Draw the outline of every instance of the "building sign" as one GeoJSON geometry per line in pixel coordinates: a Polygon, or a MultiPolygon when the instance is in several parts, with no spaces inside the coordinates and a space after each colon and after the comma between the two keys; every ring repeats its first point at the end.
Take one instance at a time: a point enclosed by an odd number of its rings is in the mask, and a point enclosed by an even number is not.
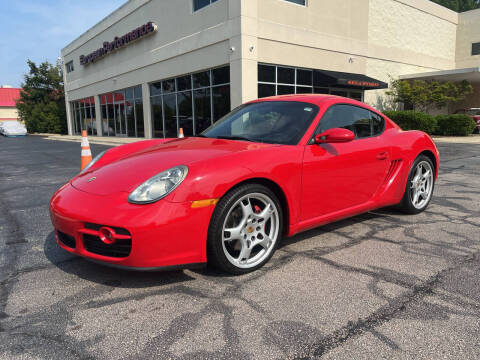
{"type": "Polygon", "coordinates": [[[111,43],[107,41],[103,43],[103,47],[87,55],[80,55],[80,65],[87,65],[94,62],[118,49],[123,47],[135,41],[153,33],[157,30],[157,26],[153,22],[149,22],[135,29],[120,37],[115,37],[111,43]]]}
{"type": "Polygon", "coordinates": [[[380,83],[376,82],[365,81],[351,80],[347,80],[346,82],[348,85],[362,87],[370,87],[375,88],[380,87],[380,83]]]}

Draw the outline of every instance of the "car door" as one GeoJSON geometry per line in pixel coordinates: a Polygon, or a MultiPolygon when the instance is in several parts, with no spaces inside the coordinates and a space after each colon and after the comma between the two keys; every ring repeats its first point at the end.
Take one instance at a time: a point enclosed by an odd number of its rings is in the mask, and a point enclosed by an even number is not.
{"type": "Polygon", "coordinates": [[[332,128],[345,128],[355,132],[355,140],[344,143],[308,144],[305,148],[304,154],[302,180],[302,221],[342,211],[367,203],[374,195],[386,178],[389,166],[389,147],[380,135],[385,127],[385,120],[380,116],[362,107],[346,104],[337,104],[330,107],[325,113],[315,131],[315,135],[332,128]]]}

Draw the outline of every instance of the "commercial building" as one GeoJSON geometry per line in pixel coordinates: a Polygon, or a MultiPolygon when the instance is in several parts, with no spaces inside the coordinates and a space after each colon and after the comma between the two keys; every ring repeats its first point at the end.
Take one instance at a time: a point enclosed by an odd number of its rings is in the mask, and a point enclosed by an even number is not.
{"type": "Polygon", "coordinates": [[[13,88],[10,86],[0,86],[0,122],[5,121],[14,120],[18,120],[18,112],[16,106],[16,102],[19,98],[21,89],[17,88],[13,88]]]}
{"type": "Polygon", "coordinates": [[[384,92],[392,78],[468,79],[474,83],[476,93],[466,101],[465,106],[479,106],[480,30],[480,10],[458,14],[427,0],[131,0],[62,49],[64,67],[69,133],[76,134],[86,128],[91,135],[149,137],[176,137],[179,127],[183,128],[186,135],[197,134],[234,107],[258,97],[292,93],[330,93],[362,100],[382,110],[389,99],[384,92]]]}

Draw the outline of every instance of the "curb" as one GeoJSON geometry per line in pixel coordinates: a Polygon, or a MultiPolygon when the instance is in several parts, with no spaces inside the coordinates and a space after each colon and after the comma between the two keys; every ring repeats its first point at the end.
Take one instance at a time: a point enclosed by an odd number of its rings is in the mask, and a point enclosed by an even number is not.
{"type": "MultiPolygon", "coordinates": [[[[102,137],[92,136],[88,137],[89,143],[105,145],[116,146],[141,141],[148,140],[144,138],[116,138],[102,137]]],[[[82,139],[81,135],[75,136],[63,135],[43,133],[37,133],[35,134],[31,134],[31,136],[38,136],[48,140],[60,141],[75,142],[81,143],[82,139]]]]}
{"type": "Polygon", "coordinates": [[[435,141],[433,142],[444,143],[448,143],[469,144],[480,144],[480,135],[472,135],[463,137],[455,136],[436,136],[431,138],[435,141]]]}

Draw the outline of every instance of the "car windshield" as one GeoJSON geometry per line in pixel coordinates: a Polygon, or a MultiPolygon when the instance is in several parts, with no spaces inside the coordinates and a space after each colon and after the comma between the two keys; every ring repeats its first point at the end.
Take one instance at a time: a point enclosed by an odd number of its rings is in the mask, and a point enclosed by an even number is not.
{"type": "Polygon", "coordinates": [[[318,106],[310,103],[289,101],[264,101],[240,106],[228,114],[204,131],[201,136],[212,138],[217,138],[250,141],[277,144],[296,145],[303,136],[317,114],[319,110],[318,106]]]}

